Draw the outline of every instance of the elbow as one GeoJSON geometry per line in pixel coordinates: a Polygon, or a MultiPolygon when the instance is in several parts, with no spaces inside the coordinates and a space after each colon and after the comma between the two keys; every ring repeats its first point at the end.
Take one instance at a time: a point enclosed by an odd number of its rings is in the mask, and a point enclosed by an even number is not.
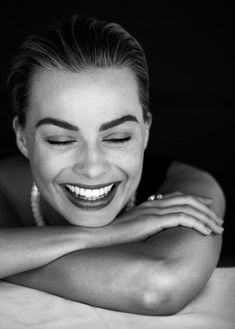
{"type": "Polygon", "coordinates": [[[191,274],[190,278],[182,272],[177,274],[173,271],[167,266],[163,272],[156,272],[148,282],[145,291],[142,296],[142,304],[144,311],[143,313],[148,315],[163,316],[169,316],[174,315],[181,311],[204,287],[208,279],[199,280],[197,275],[193,278],[191,274]]]}
{"type": "Polygon", "coordinates": [[[174,307],[170,301],[170,297],[168,294],[164,293],[160,295],[159,292],[153,291],[148,291],[144,294],[142,303],[143,305],[143,313],[147,315],[160,316],[168,316],[176,314],[179,310],[174,307]]]}
{"type": "Polygon", "coordinates": [[[144,311],[143,313],[147,315],[162,316],[169,316],[177,314],[183,307],[184,306],[177,303],[173,297],[171,292],[166,292],[166,291],[160,294],[159,293],[159,292],[152,291],[148,291],[143,297],[143,307],[144,311]]]}
{"type": "Polygon", "coordinates": [[[142,295],[142,301],[143,313],[147,315],[164,316],[168,316],[173,315],[179,312],[185,305],[181,298],[178,298],[174,292],[176,292],[174,288],[174,283],[171,277],[167,274],[157,278],[158,275],[154,278],[148,282],[147,287],[142,295]]]}

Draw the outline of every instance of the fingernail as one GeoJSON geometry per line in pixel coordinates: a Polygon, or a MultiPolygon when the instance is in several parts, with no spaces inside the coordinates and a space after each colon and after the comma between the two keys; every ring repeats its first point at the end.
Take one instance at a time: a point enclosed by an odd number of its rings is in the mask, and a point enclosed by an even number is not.
{"type": "Polygon", "coordinates": [[[214,199],[208,198],[200,198],[201,202],[207,204],[211,204],[213,200],[214,199]]]}
{"type": "Polygon", "coordinates": [[[218,222],[221,226],[224,222],[224,220],[222,218],[216,216],[217,223],[218,222]]]}
{"type": "Polygon", "coordinates": [[[223,233],[224,229],[223,227],[218,227],[218,229],[219,233],[223,233]]]}
{"type": "Polygon", "coordinates": [[[211,234],[212,232],[212,230],[206,227],[205,228],[205,232],[206,230],[207,234],[211,234]]]}
{"type": "Polygon", "coordinates": [[[209,201],[207,202],[214,200],[212,198],[206,197],[202,197],[202,199],[204,199],[205,201],[209,201]]]}

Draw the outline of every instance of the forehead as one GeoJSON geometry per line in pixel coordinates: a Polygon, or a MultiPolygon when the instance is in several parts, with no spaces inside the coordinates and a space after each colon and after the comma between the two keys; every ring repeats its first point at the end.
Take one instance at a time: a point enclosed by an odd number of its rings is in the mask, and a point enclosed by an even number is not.
{"type": "Polygon", "coordinates": [[[74,111],[78,113],[80,110],[84,113],[93,112],[93,114],[112,113],[118,112],[123,111],[124,115],[126,111],[136,112],[135,114],[143,114],[139,100],[138,87],[135,75],[129,68],[96,68],[74,73],[65,71],[53,70],[42,70],[35,73],[32,80],[30,99],[30,108],[36,109],[37,115],[46,115],[55,113],[61,114],[65,117],[74,111]]]}

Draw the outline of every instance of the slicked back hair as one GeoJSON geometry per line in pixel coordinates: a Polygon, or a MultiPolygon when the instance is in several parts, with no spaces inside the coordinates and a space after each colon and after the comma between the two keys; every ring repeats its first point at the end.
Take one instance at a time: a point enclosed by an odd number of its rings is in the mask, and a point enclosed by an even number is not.
{"type": "Polygon", "coordinates": [[[139,99],[143,110],[143,116],[145,121],[149,119],[149,78],[146,57],[142,48],[135,38],[128,33],[123,27],[116,23],[108,23],[92,17],[84,19],[77,15],[74,15],[67,20],[53,24],[40,33],[29,36],[20,47],[13,61],[8,79],[8,86],[11,96],[15,115],[18,116],[19,123],[24,127],[26,122],[26,115],[28,108],[30,93],[30,88],[33,76],[39,69],[56,69],[71,72],[80,72],[90,68],[107,68],[112,67],[129,68],[134,74],[136,78],[138,86],[139,99]]]}

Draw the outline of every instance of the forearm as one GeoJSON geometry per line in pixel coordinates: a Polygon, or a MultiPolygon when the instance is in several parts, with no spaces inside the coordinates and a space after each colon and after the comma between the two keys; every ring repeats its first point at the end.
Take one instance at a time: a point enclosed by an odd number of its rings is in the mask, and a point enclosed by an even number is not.
{"type": "Polygon", "coordinates": [[[154,296],[158,295],[158,300],[155,306],[154,314],[162,314],[164,310],[165,297],[164,286],[167,277],[167,273],[163,273],[164,267],[160,260],[157,267],[159,269],[153,274],[152,270],[153,266],[152,260],[148,258],[144,247],[144,243],[132,243],[126,244],[94,249],[89,249],[83,250],[66,255],[39,269],[13,276],[5,279],[10,282],[38,289],[73,300],[104,308],[128,312],[144,314],[153,314],[153,310],[149,313],[148,303],[152,300],[150,292],[155,292],[154,296]],[[150,287],[153,280],[155,283],[155,287],[150,287]]]}
{"type": "Polygon", "coordinates": [[[68,253],[92,246],[92,242],[95,246],[96,233],[94,237],[84,228],[69,226],[60,226],[46,227],[39,228],[35,227],[9,228],[0,228],[0,278],[41,267],[68,253]]]}
{"type": "Polygon", "coordinates": [[[221,246],[221,238],[217,235],[205,237],[193,230],[180,227],[163,231],[145,242],[138,242],[100,248],[93,248],[70,253],[41,268],[4,279],[7,281],[44,291],[69,299],[100,307],[127,312],[156,315],[169,315],[177,312],[189,302],[206,284],[216,265],[221,246]]]}

